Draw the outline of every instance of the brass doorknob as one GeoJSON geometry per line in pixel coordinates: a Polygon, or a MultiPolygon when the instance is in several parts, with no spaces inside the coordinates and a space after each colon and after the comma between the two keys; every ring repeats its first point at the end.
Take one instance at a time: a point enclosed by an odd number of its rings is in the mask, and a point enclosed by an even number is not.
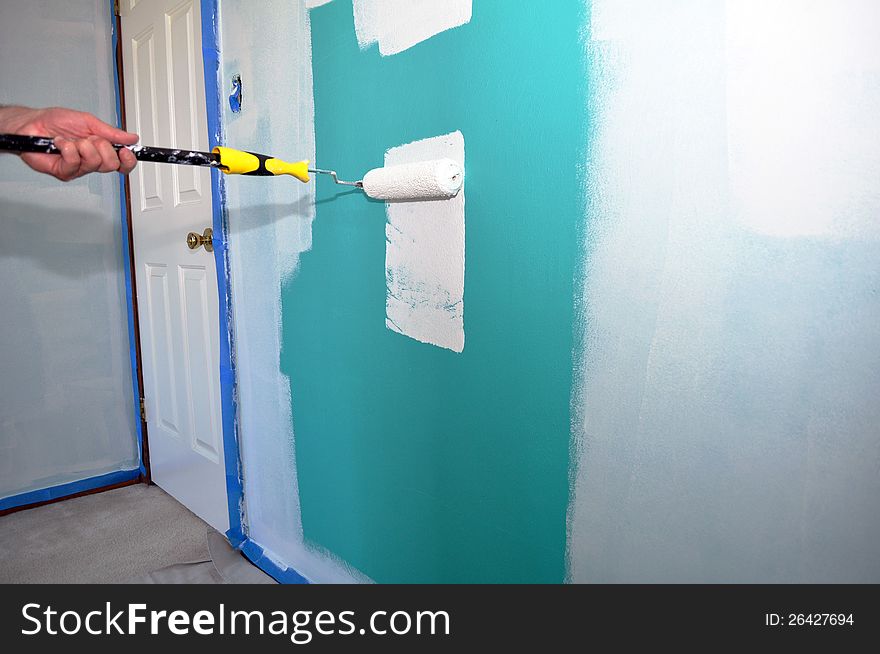
{"type": "Polygon", "coordinates": [[[212,240],[213,236],[213,230],[209,227],[204,230],[203,234],[199,234],[195,232],[190,232],[187,236],[186,242],[188,247],[192,250],[194,250],[201,246],[204,246],[206,251],[213,252],[213,244],[212,240]]]}

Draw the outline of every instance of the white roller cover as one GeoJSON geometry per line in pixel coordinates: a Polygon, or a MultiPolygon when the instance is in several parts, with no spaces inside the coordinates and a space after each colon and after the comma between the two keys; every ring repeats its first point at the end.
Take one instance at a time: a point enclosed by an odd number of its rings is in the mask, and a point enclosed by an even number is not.
{"type": "Polygon", "coordinates": [[[393,166],[370,170],[363,179],[363,188],[365,193],[372,198],[389,201],[430,200],[440,200],[449,199],[457,195],[463,184],[463,169],[452,159],[440,159],[410,164],[393,166]]]}

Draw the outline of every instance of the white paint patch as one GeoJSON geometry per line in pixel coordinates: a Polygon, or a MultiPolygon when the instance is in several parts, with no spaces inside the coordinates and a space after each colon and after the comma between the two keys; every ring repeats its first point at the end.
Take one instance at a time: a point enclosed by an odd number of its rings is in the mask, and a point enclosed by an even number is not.
{"type": "Polygon", "coordinates": [[[880,168],[880,133],[876,119],[859,108],[876,105],[880,86],[880,32],[880,3],[874,1],[812,2],[806,10],[801,4],[783,0],[740,0],[727,3],[726,21],[727,47],[727,113],[731,190],[736,216],[744,226],[757,232],[774,235],[835,235],[851,237],[880,235],[880,220],[863,221],[865,211],[880,216],[880,192],[877,179],[863,172],[880,168]]]}
{"type": "MultiPolygon", "coordinates": [[[[314,185],[279,179],[275,184],[244,176],[225,176],[229,222],[229,243],[239,426],[249,536],[282,568],[290,566],[311,581],[323,583],[357,582],[370,580],[328,552],[304,541],[299,500],[289,378],[280,371],[281,331],[281,286],[297,268],[301,253],[311,248],[311,224],[314,217],[314,185]]],[[[223,95],[224,124],[228,143],[254,151],[315,160],[314,110],[310,28],[306,6],[284,0],[267,0],[258,4],[241,0],[223,0],[221,17],[223,58],[221,90],[228,89],[233,75],[240,74],[246,94],[241,113],[232,113],[223,95]]]]}
{"type": "Polygon", "coordinates": [[[305,5],[307,9],[315,8],[329,3],[332,0],[305,0],[305,5]]]}
{"type": "Polygon", "coordinates": [[[880,378],[878,182],[880,167],[876,118],[880,113],[880,7],[875,0],[592,0],[591,41],[586,44],[590,67],[585,242],[575,374],[572,427],[576,468],[568,517],[568,578],[575,582],[829,582],[877,580],[876,552],[866,545],[880,539],[880,521],[873,507],[880,491],[878,439],[880,378]]]}
{"type": "MultiPolygon", "coordinates": [[[[387,203],[386,248],[386,327],[410,338],[461,353],[464,347],[464,334],[465,204],[465,192],[463,186],[457,196],[449,200],[387,203]]],[[[464,137],[459,131],[453,133],[408,144],[388,150],[385,157],[385,166],[417,163],[421,161],[449,158],[464,168],[464,137]]]]}
{"type": "Polygon", "coordinates": [[[469,23],[472,15],[472,0],[354,0],[353,7],[356,34],[360,47],[364,49],[378,42],[380,54],[384,56],[396,54],[405,50],[442,32],[469,23]]]}

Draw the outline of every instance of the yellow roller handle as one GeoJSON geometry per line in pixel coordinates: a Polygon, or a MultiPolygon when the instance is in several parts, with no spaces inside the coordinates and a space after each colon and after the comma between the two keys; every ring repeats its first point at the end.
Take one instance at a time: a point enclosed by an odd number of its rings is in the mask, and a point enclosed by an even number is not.
{"type": "Polygon", "coordinates": [[[308,166],[309,160],[294,163],[288,162],[265,155],[243,151],[225,147],[217,146],[211,151],[219,156],[220,168],[225,174],[235,174],[261,176],[290,175],[305,183],[310,181],[308,166]]]}

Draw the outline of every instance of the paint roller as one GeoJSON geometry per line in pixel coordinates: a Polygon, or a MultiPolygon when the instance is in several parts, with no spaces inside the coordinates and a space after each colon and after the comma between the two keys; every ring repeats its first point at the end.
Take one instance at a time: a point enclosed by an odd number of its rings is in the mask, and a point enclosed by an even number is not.
{"type": "MultiPolygon", "coordinates": [[[[335,183],[361,189],[366,195],[375,199],[389,201],[440,200],[455,198],[463,184],[463,170],[459,164],[450,159],[440,159],[374,169],[365,174],[363,179],[355,182],[340,180],[336,171],[308,167],[308,161],[291,163],[266,155],[219,146],[208,152],[135,145],[117,145],[114,149],[128,148],[141,161],[212,167],[225,173],[258,176],[290,175],[305,183],[310,181],[310,173],[331,176],[335,183]]],[[[15,152],[33,152],[60,155],[60,151],[49,137],[0,134],[0,150],[15,152]]]]}

